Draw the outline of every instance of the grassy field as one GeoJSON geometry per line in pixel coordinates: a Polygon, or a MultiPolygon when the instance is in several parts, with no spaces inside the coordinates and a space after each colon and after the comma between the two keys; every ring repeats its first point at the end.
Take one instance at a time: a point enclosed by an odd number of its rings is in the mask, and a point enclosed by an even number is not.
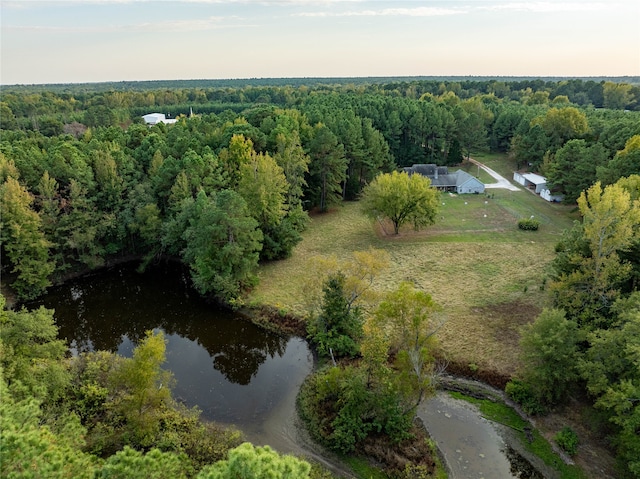
{"type": "Polygon", "coordinates": [[[374,248],[388,251],[392,263],[376,280],[375,289],[381,293],[393,289],[400,281],[407,280],[431,294],[436,302],[445,309],[446,323],[439,333],[439,341],[444,355],[454,362],[507,376],[515,371],[520,327],[533,319],[547,303],[544,284],[549,262],[554,258],[554,247],[563,230],[571,227],[575,214],[570,207],[549,203],[523,189],[516,192],[504,190],[488,190],[488,195],[457,195],[443,194],[436,224],[420,232],[414,232],[409,226],[394,237],[391,225],[372,222],[361,214],[358,203],[347,203],[326,214],[313,217],[309,228],[289,259],[263,265],[259,273],[260,283],[248,299],[251,304],[266,304],[297,314],[305,314],[304,285],[312,282],[316,270],[312,266],[313,258],[334,256],[347,261],[353,252],[374,248]],[[542,223],[538,232],[518,231],[517,219],[534,215],[542,223]]]}

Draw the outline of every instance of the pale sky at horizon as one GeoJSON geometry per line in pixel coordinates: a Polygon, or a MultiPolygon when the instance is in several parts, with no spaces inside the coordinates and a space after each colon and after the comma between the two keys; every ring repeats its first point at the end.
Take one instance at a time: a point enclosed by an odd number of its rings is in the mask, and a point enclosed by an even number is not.
{"type": "Polygon", "coordinates": [[[146,80],[254,78],[283,77],[445,76],[640,76],[640,0],[573,0],[561,1],[459,0],[437,1],[327,0],[0,0],[0,81],[1,85],[146,80]]]}

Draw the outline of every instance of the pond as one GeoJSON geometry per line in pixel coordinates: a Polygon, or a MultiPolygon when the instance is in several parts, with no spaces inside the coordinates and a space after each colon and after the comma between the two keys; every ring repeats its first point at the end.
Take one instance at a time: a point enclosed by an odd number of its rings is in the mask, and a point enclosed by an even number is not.
{"type": "Polygon", "coordinates": [[[180,264],[164,262],[149,268],[143,274],[136,272],[136,264],[119,265],[50,289],[46,297],[28,307],[43,305],[54,310],[60,337],[66,339],[73,354],[94,350],[108,350],[128,357],[147,330],[163,330],[167,339],[166,362],[163,366],[174,374],[176,384],[173,390],[174,397],[188,406],[198,406],[206,419],[236,425],[263,444],[275,439],[267,437],[260,438],[264,424],[271,422],[271,414],[278,414],[284,403],[291,407],[299,386],[313,368],[313,358],[305,340],[295,337],[283,337],[260,328],[239,315],[207,303],[190,287],[188,272],[180,264]]]}
{"type": "MultiPolygon", "coordinates": [[[[54,310],[60,337],[66,340],[73,354],[94,350],[108,350],[128,357],[147,330],[162,330],[167,340],[165,368],[173,373],[176,381],[172,396],[188,406],[197,406],[205,419],[237,426],[249,441],[258,445],[268,444],[282,453],[303,454],[322,463],[343,477],[351,476],[339,463],[313,444],[296,422],[295,399],[303,380],[313,370],[313,358],[305,340],[297,337],[284,337],[261,329],[240,315],[207,303],[191,288],[188,271],[179,264],[162,262],[138,274],[135,264],[120,265],[53,287],[40,301],[27,304],[29,308],[41,305],[54,310]]],[[[418,413],[443,454],[453,478],[479,477],[532,478],[542,477],[534,471],[523,473],[505,443],[492,426],[474,410],[441,394],[421,405],[418,413]]]]}

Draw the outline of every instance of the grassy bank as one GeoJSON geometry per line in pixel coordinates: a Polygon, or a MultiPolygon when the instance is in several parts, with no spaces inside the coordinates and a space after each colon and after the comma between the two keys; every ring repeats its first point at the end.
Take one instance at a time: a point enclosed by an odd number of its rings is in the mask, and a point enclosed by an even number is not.
{"type": "Polygon", "coordinates": [[[267,304],[281,311],[305,315],[304,285],[310,282],[315,271],[311,266],[313,257],[327,257],[334,255],[343,260],[349,259],[354,251],[376,248],[386,250],[391,258],[391,265],[377,280],[375,287],[378,292],[391,291],[400,281],[409,280],[431,295],[446,311],[447,322],[439,334],[442,350],[452,362],[469,366],[471,370],[486,370],[509,376],[515,369],[520,327],[535,318],[547,300],[544,289],[548,265],[554,255],[554,246],[564,229],[572,227],[571,207],[549,203],[524,190],[516,192],[494,189],[487,195],[442,195],[437,223],[421,232],[415,232],[408,226],[395,237],[389,224],[373,223],[362,215],[357,203],[346,203],[326,214],[313,217],[309,227],[290,259],[264,265],[260,271],[260,283],[248,299],[251,304],[267,304]],[[518,231],[517,219],[532,215],[542,223],[538,232],[518,231]]]}
{"type": "Polygon", "coordinates": [[[524,420],[512,409],[503,403],[484,399],[478,399],[455,392],[451,392],[452,397],[464,400],[476,405],[485,418],[508,427],[514,431],[519,442],[531,453],[540,459],[547,466],[556,471],[561,479],[586,479],[586,475],[576,466],[567,464],[554,452],[550,443],[536,429],[532,429],[529,423],[524,420]]]}

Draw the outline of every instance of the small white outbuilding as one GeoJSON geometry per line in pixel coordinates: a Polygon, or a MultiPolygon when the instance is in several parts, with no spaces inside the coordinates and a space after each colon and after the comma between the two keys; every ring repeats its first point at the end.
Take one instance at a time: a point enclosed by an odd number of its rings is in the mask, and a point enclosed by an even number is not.
{"type": "Polygon", "coordinates": [[[547,182],[546,178],[537,174],[533,173],[523,173],[515,172],[513,177],[514,181],[520,184],[525,187],[533,190],[539,194],[543,189],[547,189],[547,182]]]}

